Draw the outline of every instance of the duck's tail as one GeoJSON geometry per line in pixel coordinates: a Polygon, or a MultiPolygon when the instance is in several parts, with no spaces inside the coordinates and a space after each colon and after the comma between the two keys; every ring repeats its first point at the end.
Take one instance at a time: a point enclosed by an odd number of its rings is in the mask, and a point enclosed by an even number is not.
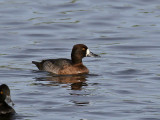
{"type": "Polygon", "coordinates": [[[36,65],[39,70],[42,70],[42,66],[40,62],[34,61],[31,62],[36,65]]]}

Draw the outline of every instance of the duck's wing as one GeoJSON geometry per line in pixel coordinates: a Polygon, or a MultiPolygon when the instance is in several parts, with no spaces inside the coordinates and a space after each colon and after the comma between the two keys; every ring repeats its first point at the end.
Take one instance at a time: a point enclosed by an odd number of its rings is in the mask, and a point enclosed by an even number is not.
{"type": "Polygon", "coordinates": [[[70,66],[72,62],[70,61],[72,60],[62,58],[58,59],[50,59],[42,60],[42,62],[38,62],[34,61],[31,62],[37,66],[39,70],[42,70],[50,72],[57,74],[58,74],[59,70],[60,70],[67,66],[70,66]]]}

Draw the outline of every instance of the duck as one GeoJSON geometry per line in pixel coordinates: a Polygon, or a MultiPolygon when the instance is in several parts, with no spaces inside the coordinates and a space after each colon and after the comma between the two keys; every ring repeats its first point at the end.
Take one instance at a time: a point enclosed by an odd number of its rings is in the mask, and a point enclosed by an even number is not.
{"type": "Polygon", "coordinates": [[[10,115],[15,113],[15,110],[9,105],[7,104],[11,102],[13,106],[14,104],[11,99],[10,95],[10,91],[9,87],[5,84],[1,84],[3,85],[0,85],[0,116],[5,115],[10,115]]]}
{"type": "Polygon", "coordinates": [[[89,72],[88,68],[84,65],[83,64],[82,59],[85,57],[100,57],[99,55],[92,53],[86,45],[82,44],[77,44],[73,46],[71,54],[71,59],[64,58],[52,59],[47,59],[40,61],[42,62],[32,61],[32,63],[36,65],[39,70],[46,71],[54,74],[61,75],[71,75],[75,74],[73,75],[82,74],[88,74],[89,72]]]}

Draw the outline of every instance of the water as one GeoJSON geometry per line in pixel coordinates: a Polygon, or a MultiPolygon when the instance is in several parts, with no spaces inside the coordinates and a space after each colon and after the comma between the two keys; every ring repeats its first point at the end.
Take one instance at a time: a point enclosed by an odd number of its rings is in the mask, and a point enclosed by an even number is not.
{"type": "Polygon", "coordinates": [[[14,108],[17,114],[15,119],[20,120],[104,120],[108,119],[113,120],[160,120],[160,96],[159,91],[160,81],[160,39],[159,21],[160,17],[160,5],[158,0],[125,0],[121,1],[117,0],[79,0],[60,0],[49,0],[45,1],[41,0],[36,1],[30,0],[1,0],[0,5],[0,83],[4,83],[10,86],[12,98],[15,104],[14,108]],[[50,58],[62,58],[60,57],[70,58],[70,54],[73,44],[82,43],[87,45],[92,52],[99,54],[102,58],[84,58],[83,61],[90,71],[90,75],[74,76],[52,76],[46,72],[39,72],[35,66],[30,62],[33,60],[38,60],[50,58]]]}

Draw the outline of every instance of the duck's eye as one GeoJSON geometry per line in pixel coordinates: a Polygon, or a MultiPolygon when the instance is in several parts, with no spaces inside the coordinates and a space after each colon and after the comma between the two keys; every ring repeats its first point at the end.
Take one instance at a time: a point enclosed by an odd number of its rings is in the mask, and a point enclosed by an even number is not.
{"type": "Polygon", "coordinates": [[[83,48],[82,48],[83,51],[87,49],[83,48]]]}
{"type": "Polygon", "coordinates": [[[0,91],[0,94],[3,94],[3,91],[0,91]]]}

